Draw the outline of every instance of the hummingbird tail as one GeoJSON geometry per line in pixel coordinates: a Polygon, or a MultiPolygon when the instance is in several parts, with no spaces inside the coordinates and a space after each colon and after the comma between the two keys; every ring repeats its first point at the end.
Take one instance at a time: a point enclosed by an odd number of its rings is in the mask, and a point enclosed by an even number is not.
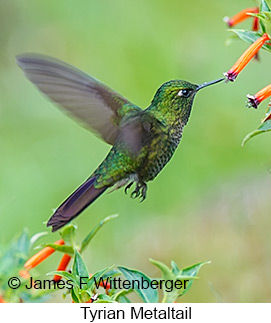
{"type": "Polygon", "coordinates": [[[56,231],[65,225],[78,215],[88,206],[98,198],[107,188],[107,187],[102,188],[98,189],[94,188],[94,185],[96,178],[95,176],[88,179],[67,198],[56,210],[49,220],[46,226],[52,226],[52,232],[56,231]]]}

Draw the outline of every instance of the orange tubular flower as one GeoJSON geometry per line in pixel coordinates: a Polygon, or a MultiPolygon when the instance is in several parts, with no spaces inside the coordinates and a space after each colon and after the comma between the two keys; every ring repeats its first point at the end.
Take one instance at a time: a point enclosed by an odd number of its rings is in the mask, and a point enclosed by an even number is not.
{"type": "Polygon", "coordinates": [[[264,44],[267,40],[270,40],[269,36],[265,33],[263,36],[257,39],[240,57],[228,72],[227,72],[223,74],[227,77],[228,81],[234,81],[238,75],[249,62],[255,55],[264,44]]]}
{"type": "MultiPolygon", "coordinates": [[[[64,254],[64,255],[61,260],[57,269],[57,271],[65,271],[71,259],[71,256],[67,254],[64,254]]],[[[53,279],[53,280],[57,282],[58,281],[61,279],[61,276],[57,275],[55,275],[53,279]]]]}
{"type": "Polygon", "coordinates": [[[19,272],[19,276],[24,279],[26,279],[30,278],[30,274],[29,274],[28,270],[20,270],[19,272]]]}
{"type": "MultiPolygon", "coordinates": [[[[51,247],[46,247],[40,251],[33,256],[25,263],[24,267],[28,270],[29,270],[35,267],[43,261],[53,253],[56,252],[54,251],[56,250],[51,247]]],[[[60,245],[64,245],[64,240],[61,239],[61,240],[56,241],[54,244],[60,245]]]]}
{"type": "Polygon", "coordinates": [[[225,17],[224,20],[230,28],[236,25],[250,17],[252,17],[247,13],[258,13],[259,11],[258,7],[253,7],[255,8],[248,8],[241,11],[231,18],[225,17]]]}
{"type": "Polygon", "coordinates": [[[262,101],[271,96],[271,84],[269,84],[269,85],[259,91],[254,95],[247,95],[248,101],[248,106],[249,108],[252,107],[256,109],[257,109],[258,106],[262,101]]]}

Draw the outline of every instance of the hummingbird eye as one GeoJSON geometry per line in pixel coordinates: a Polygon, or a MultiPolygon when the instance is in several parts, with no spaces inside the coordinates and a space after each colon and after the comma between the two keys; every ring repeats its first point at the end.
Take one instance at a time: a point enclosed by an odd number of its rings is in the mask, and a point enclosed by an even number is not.
{"type": "Polygon", "coordinates": [[[179,91],[177,95],[183,97],[187,98],[188,97],[191,95],[192,91],[192,90],[187,89],[183,89],[179,91]]]}

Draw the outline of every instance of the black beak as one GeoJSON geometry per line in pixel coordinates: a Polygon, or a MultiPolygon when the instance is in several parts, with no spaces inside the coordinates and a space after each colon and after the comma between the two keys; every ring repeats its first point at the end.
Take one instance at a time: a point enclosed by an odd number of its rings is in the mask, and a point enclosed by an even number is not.
{"type": "Polygon", "coordinates": [[[198,86],[196,90],[197,91],[210,85],[218,83],[226,79],[224,78],[226,77],[222,78],[212,81],[208,82],[206,82],[198,86]]]}

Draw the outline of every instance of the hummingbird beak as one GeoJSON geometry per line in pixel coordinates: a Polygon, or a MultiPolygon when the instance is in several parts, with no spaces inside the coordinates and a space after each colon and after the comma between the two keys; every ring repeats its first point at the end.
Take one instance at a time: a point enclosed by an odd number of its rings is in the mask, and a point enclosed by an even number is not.
{"type": "Polygon", "coordinates": [[[222,78],[212,81],[208,82],[206,82],[198,86],[196,90],[197,91],[210,85],[218,83],[226,79],[224,78],[226,77],[222,78]]]}

